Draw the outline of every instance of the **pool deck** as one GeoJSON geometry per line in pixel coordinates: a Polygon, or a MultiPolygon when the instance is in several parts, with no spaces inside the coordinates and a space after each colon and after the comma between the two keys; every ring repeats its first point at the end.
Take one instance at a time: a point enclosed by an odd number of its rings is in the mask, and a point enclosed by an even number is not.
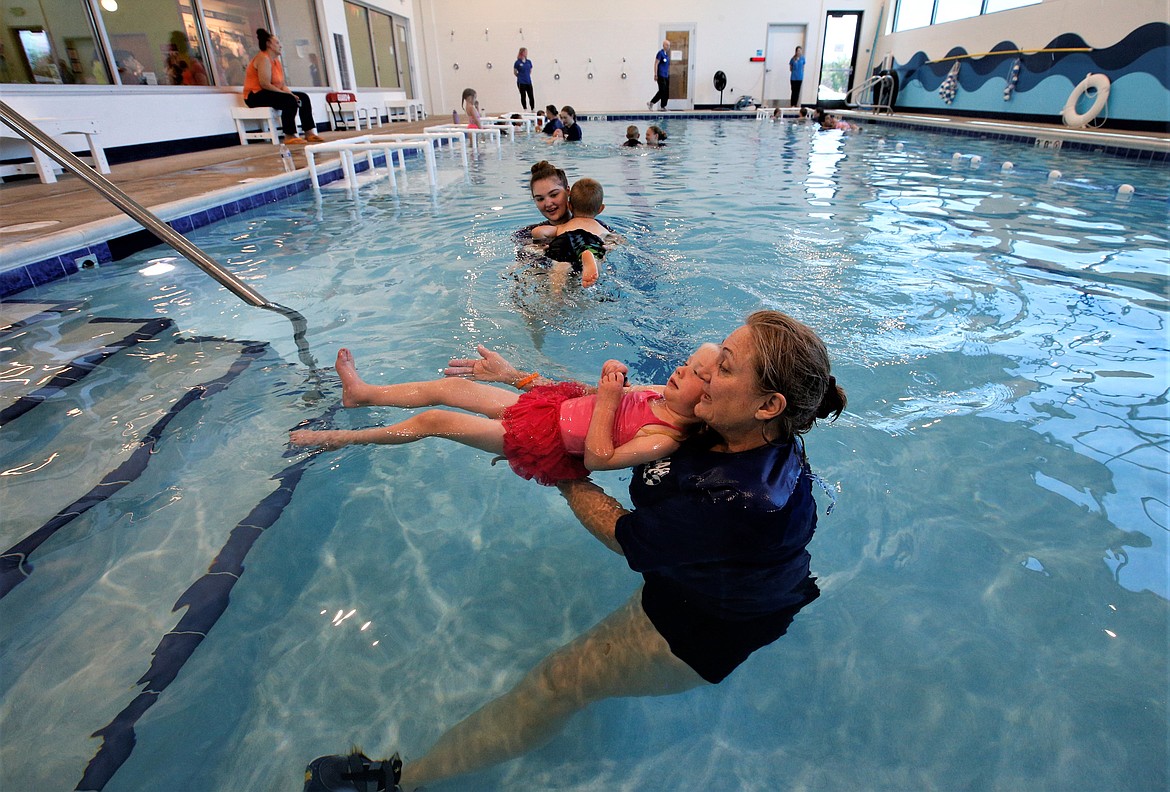
{"type": "MultiPolygon", "coordinates": [[[[130,162],[111,166],[110,179],[138,203],[160,215],[167,214],[166,207],[193,199],[286,177],[276,147],[268,144],[251,144],[130,162]]],[[[69,232],[98,223],[122,220],[124,214],[73,174],[63,174],[55,184],[44,184],[34,177],[4,182],[0,187],[0,269],[10,266],[9,253],[21,248],[52,248],[52,237],[68,236],[69,232]],[[14,227],[37,225],[23,230],[14,227]]],[[[386,125],[374,130],[375,134],[412,133],[439,122],[432,119],[386,125]]],[[[328,143],[370,132],[343,131],[320,133],[328,143]]],[[[297,168],[305,167],[304,150],[295,146],[290,149],[297,168]]],[[[318,165],[327,167],[338,160],[337,154],[318,157],[318,165]]],[[[28,255],[19,255],[20,261],[28,261],[28,255]]]]}
{"type": "MultiPolygon", "coordinates": [[[[54,184],[41,184],[35,177],[0,183],[0,272],[79,246],[77,240],[112,239],[138,229],[137,225],[78,178],[66,173],[54,184]]],[[[110,178],[137,202],[166,218],[230,200],[233,195],[304,177],[303,173],[285,174],[274,146],[254,144],[112,165],[110,178]]],[[[1120,132],[1105,130],[1071,130],[1059,125],[1023,124],[962,118],[898,114],[877,116],[856,111],[841,111],[841,115],[866,123],[895,124],[972,135],[1002,136],[1010,138],[1076,142],[1081,147],[1147,152],[1164,160],[1170,153],[1170,135],[1161,133],[1120,132]]],[[[609,119],[729,118],[755,116],[741,113],[689,111],[641,112],[588,113],[582,120],[609,119]]],[[[416,132],[441,121],[434,119],[381,126],[374,133],[416,132]]],[[[355,131],[322,133],[328,142],[364,134],[355,131]]],[[[299,169],[304,167],[304,154],[293,146],[293,158],[299,169]]],[[[336,161],[335,155],[320,160],[326,168],[336,161]]]]}

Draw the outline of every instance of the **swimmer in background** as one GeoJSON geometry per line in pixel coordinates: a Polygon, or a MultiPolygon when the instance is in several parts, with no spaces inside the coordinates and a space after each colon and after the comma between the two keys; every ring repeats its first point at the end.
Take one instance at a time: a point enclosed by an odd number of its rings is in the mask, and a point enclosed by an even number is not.
{"type": "Polygon", "coordinates": [[[553,136],[557,130],[563,130],[563,126],[559,118],[559,112],[555,105],[550,104],[546,106],[545,113],[545,121],[541,131],[544,135],[553,136]]]}
{"type": "Polygon", "coordinates": [[[622,145],[622,147],[641,147],[640,132],[637,126],[629,125],[626,131],[626,139],[622,145]]]}
{"type": "Polygon", "coordinates": [[[604,257],[605,249],[604,237],[611,232],[595,219],[604,209],[602,186],[594,179],[582,178],[573,184],[569,192],[569,202],[573,217],[560,225],[541,225],[532,229],[533,241],[550,240],[545,255],[561,266],[554,266],[551,281],[554,292],[558,294],[563,290],[569,269],[581,273],[582,286],[588,288],[595,284],[599,276],[598,260],[604,257]]]}
{"type": "Polygon", "coordinates": [[[563,140],[571,142],[578,142],[582,140],[582,131],[581,127],[577,122],[577,116],[574,108],[568,105],[566,105],[561,108],[558,118],[562,128],[553,131],[553,140],[563,140]]]}
{"type": "Polygon", "coordinates": [[[464,112],[467,116],[468,120],[468,127],[475,129],[483,128],[482,127],[477,99],[477,94],[474,89],[468,88],[463,91],[462,98],[464,112]]]}
{"type": "Polygon", "coordinates": [[[656,125],[652,125],[647,128],[645,136],[647,147],[664,147],[667,136],[664,130],[656,125]]]}
{"type": "Polygon", "coordinates": [[[839,130],[843,132],[860,131],[860,128],[831,114],[825,113],[820,120],[820,125],[823,130],[839,130]]]}
{"type": "MultiPolygon", "coordinates": [[[[519,395],[491,385],[456,378],[388,385],[371,385],[360,379],[350,350],[340,349],[334,366],[342,381],[342,406],[453,407],[479,414],[428,409],[392,426],[355,430],[295,430],[289,433],[291,445],[338,448],[353,444],[406,444],[428,437],[441,437],[505,457],[516,474],[549,486],[565,480],[586,478],[591,471],[620,469],[657,460],[672,454],[701,423],[693,411],[705,392],[703,376],[708,376],[720,353],[719,345],[703,344],[673,373],[665,386],[626,386],[627,366],[613,359],[604,363],[595,394],[579,381],[538,384],[542,378],[534,372],[511,383],[519,395]]],[[[480,354],[486,358],[489,350],[480,347],[480,354]]]]}

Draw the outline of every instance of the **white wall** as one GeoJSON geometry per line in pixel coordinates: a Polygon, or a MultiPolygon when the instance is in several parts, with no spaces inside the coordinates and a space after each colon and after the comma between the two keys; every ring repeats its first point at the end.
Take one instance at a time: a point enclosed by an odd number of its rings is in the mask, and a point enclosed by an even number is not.
{"type": "Polygon", "coordinates": [[[859,45],[858,73],[868,65],[882,0],[807,0],[783,2],[772,0],[674,0],[668,3],[632,3],[627,0],[597,0],[576,4],[502,0],[474,4],[463,0],[414,0],[419,59],[425,65],[424,84],[428,107],[441,116],[458,107],[463,88],[476,88],[482,108],[490,112],[511,112],[521,109],[511,66],[521,45],[527,47],[534,65],[533,78],[536,104],[572,105],[579,112],[643,110],[656,88],[653,78],[654,57],[661,43],[660,25],[694,25],[696,30],[692,48],[694,103],[718,104],[720,93],[713,88],[713,73],[722,69],[729,78],[723,101],[733,101],[741,94],[762,98],[764,64],[748,62],[757,50],[766,50],[768,24],[807,24],[806,98],[819,72],[822,35],[826,10],[865,11],[859,45]],[[553,80],[559,66],[560,80],[553,80]]]}
{"type": "MultiPolygon", "coordinates": [[[[762,98],[764,64],[748,62],[757,50],[766,50],[768,24],[806,25],[808,30],[805,97],[814,96],[826,10],[861,10],[865,12],[859,44],[858,71],[866,69],[883,0],[724,0],[675,0],[668,4],[633,4],[625,0],[597,0],[577,6],[519,0],[496,0],[472,3],[466,0],[363,0],[368,4],[409,20],[415,84],[429,111],[442,118],[458,105],[463,88],[476,87],[485,110],[502,112],[520,109],[511,66],[519,46],[527,46],[536,67],[533,73],[537,103],[571,104],[580,112],[641,110],[656,88],[651,73],[662,24],[694,24],[696,32],[692,48],[694,102],[714,105],[720,98],[711,81],[717,69],[729,77],[723,100],[732,101],[743,93],[762,98]],[[560,81],[552,79],[559,60],[560,81]]],[[[3,85],[3,99],[27,117],[85,117],[99,120],[103,145],[108,148],[235,133],[229,110],[239,102],[239,89],[214,87],[3,85]]],[[[347,35],[343,0],[317,0],[327,76],[333,89],[341,87],[332,34],[347,35]]],[[[361,101],[375,106],[384,98],[403,96],[399,91],[358,90],[361,101]]],[[[327,120],[323,88],[309,91],[317,121],[327,120]]]]}
{"type": "Polygon", "coordinates": [[[962,45],[969,53],[987,52],[999,42],[1010,41],[1022,49],[1038,49],[1047,46],[1052,39],[1063,33],[1077,33],[1092,47],[1104,48],[1115,44],[1136,28],[1149,22],[1170,22],[1170,4],[1163,0],[1045,0],[1039,4],[883,36],[878,45],[879,58],[890,53],[903,64],[920,50],[931,58],[943,57],[951,48],[962,45]]]}

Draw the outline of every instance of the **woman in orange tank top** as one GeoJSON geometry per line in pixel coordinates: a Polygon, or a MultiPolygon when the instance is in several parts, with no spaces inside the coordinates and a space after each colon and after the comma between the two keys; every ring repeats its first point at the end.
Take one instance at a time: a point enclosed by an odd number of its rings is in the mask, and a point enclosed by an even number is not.
{"type": "Polygon", "coordinates": [[[285,143],[290,145],[324,142],[317,134],[310,101],[308,95],[302,92],[293,92],[286,85],[280,56],[283,49],[278,37],[261,28],[256,31],[260,51],[247,66],[244,83],[245,104],[249,107],[272,107],[281,111],[285,143]],[[305,138],[297,136],[296,122],[298,114],[305,133],[305,138]]]}

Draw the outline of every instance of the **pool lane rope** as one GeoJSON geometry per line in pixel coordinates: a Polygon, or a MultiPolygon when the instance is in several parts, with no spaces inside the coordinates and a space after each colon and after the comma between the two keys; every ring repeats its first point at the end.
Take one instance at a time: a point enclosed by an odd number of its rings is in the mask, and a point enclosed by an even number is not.
{"type": "Polygon", "coordinates": [[[939,89],[939,94],[945,104],[951,105],[958,91],[958,77],[960,69],[960,62],[956,62],[951,68],[939,89]]]}
{"type": "Polygon", "coordinates": [[[1019,76],[1021,64],[1021,60],[1018,56],[1012,63],[1009,69],[1009,73],[1003,94],[1003,99],[1005,102],[1010,101],[1015,91],[1019,76]]]}

